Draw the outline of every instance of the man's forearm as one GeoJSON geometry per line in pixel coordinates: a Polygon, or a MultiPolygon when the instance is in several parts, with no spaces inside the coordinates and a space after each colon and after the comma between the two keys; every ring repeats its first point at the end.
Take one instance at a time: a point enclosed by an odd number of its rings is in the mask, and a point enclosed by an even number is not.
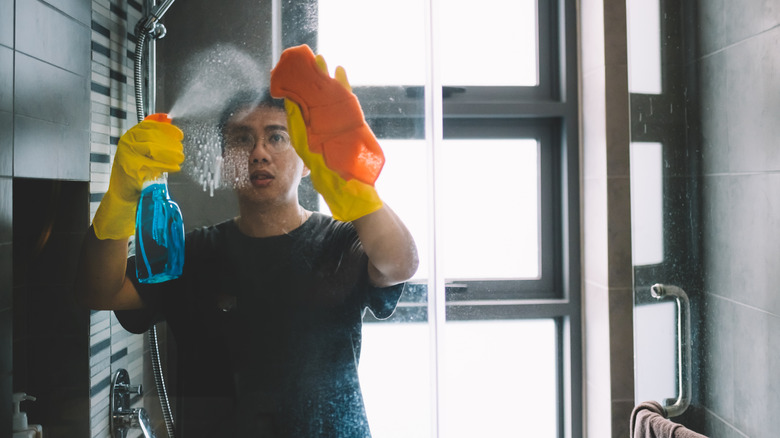
{"type": "Polygon", "coordinates": [[[412,277],[416,271],[419,263],[416,245],[410,232],[397,215],[385,204],[381,209],[358,219],[352,222],[357,231],[364,249],[369,259],[369,274],[373,283],[377,286],[388,286],[405,281],[412,277]]]}
{"type": "Polygon", "coordinates": [[[91,226],[86,234],[81,251],[77,272],[75,290],[76,298],[85,305],[95,310],[108,310],[139,307],[140,301],[136,302],[137,297],[126,293],[126,277],[125,273],[127,260],[128,239],[115,240],[111,239],[100,240],[96,236],[91,226]]]}

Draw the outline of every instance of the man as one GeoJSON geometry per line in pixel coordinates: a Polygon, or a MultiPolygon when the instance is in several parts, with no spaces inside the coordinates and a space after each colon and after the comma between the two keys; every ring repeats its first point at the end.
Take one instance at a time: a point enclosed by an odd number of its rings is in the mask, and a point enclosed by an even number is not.
{"type": "MultiPolygon", "coordinates": [[[[348,174],[334,157],[353,145],[355,129],[365,138],[365,121],[356,124],[354,108],[343,109],[347,123],[335,123],[338,132],[327,133],[332,120],[318,118],[314,102],[336,102],[326,113],[338,113],[344,90],[350,91],[342,70],[335,80],[329,77],[323,60],[304,50],[283,57],[272,75],[271,90],[277,89],[286,66],[304,58],[312,76],[339,87],[321,96],[316,90],[295,95],[300,102],[276,100],[266,97],[239,100],[227,113],[222,126],[225,170],[235,180],[240,212],[235,219],[187,234],[184,271],[180,278],[160,284],[140,284],[134,276],[134,259],[125,257],[141,182],[164,171],[175,171],[183,160],[180,131],[172,125],[144,120],[120,139],[109,189],[94,219],[83,248],[77,290],[83,302],[95,309],[115,310],[120,321],[127,330],[141,334],[157,321],[166,320],[175,338],[177,362],[175,389],[177,435],[184,438],[197,436],[304,437],[370,437],[357,374],[363,313],[367,307],[379,318],[391,316],[406,281],[417,269],[416,247],[408,230],[372,187],[380,168],[373,160],[363,165],[353,159],[348,174]],[[298,204],[297,186],[308,173],[338,220],[305,210],[298,204]],[[308,139],[314,140],[325,154],[311,152],[308,139]]],[[[373,158],[382,152],[373,147],[373,158]]]]}

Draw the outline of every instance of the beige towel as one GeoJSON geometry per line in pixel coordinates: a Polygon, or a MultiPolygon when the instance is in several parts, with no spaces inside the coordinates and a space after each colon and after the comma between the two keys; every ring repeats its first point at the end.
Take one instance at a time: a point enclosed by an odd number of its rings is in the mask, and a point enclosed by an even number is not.
{"type": "Polygon", "coordinates": [[[665,417],[665,412],[662,406],[658,403],[654,401],[648,401],[637,405],[632,412],[630,423],[630,438],[706,438],[708,437],[692,431],[677,423],[673,422],[665,417]]]}

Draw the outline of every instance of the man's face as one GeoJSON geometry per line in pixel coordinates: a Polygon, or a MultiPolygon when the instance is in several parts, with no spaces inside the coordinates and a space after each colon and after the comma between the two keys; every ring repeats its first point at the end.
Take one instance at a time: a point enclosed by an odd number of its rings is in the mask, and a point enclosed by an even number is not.
{"type": "Polygon", "coordinates": [[[257,107],[237,112],[226,125],[223,132],[225,147],[223,158],[223,181],[236,189],[240,202],[260,202],[264,203],[297,202],[297,190],[300,180],[307,172],[301,160],[290,143],[287,128],[286,114],[283,109],[268,107],[257,107]]]}

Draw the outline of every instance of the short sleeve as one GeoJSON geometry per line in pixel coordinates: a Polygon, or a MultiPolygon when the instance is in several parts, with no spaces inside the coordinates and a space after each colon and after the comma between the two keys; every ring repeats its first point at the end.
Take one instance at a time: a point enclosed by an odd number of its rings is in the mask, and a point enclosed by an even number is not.
{"type": "Polygon", "coordinates": [[[126,277],[133,282],[136,289],[144,304],[143,309],[131,310],[117,310],[113,312],[124,329],[132,333],[138,334],[146,332],[152,325],[163,320],[161,298],[165,290],[170,288],[169,283],[151,284],[141,284],[138,280],[136,275],[135,256],[130,256],[127,261],[126,277]]]}
{"type": "Polygon", "coordinates": [[[405,282],[392,286],[380,288],[369,286],[367,291],[366,300],[366,306],[377,319],[387,319],[393,314],[396,308],[405,287],[405,282]]]}

